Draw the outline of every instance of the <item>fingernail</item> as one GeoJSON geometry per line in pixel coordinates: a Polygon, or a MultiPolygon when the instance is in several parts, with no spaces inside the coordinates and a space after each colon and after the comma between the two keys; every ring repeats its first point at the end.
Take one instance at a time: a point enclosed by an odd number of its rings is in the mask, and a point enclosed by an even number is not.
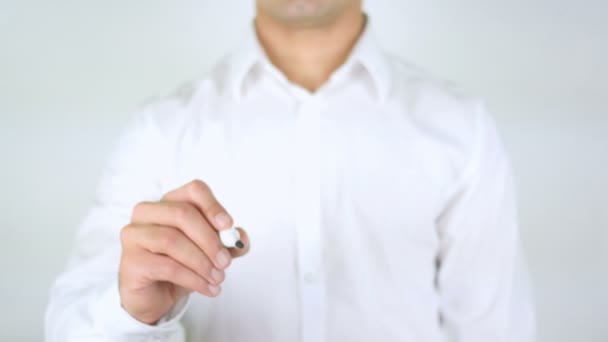
{"type": "Polygon", "coordinates": [[[222,213],[217,214],[215,218],[216,224],[221,228],[228,228],[230,224],[230,216],[224,212],[220,212],[222,213]]]}
{"type": "Polygon", "coordinates": [[[228,264],[230,259],[230,255],[228,251],[225,249],[223,249],[217,254],[216,259],[220,267],[226,267],[228,264]]]}
{"type": "Polygon", "coordinates": [[[215,295],[219,294],[220,290],[220,287],[218,286],[213,285],[209,285],[208,288],[211,293],[211,294],[215,296],[215,295]]]}
{"type": "Polygon", "coordinates": [[[219,283],[220,282],[222,281],[222,274],[218,269],[214,268],[211,271],[211,275],[212,279],[219,283]]]}

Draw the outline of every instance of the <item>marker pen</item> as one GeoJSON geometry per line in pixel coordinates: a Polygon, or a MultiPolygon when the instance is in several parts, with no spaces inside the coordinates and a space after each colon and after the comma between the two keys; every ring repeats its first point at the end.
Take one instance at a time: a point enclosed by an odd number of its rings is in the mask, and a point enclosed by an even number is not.
{"type": "Polygon", "coordinates": [[[220,240],[225,247],[230,248],[239,247],[241,250],[244,246],[243,242],[240,239],[240,234],[236,227],[232,227],[232,228],[219,231],[220,240]]]}

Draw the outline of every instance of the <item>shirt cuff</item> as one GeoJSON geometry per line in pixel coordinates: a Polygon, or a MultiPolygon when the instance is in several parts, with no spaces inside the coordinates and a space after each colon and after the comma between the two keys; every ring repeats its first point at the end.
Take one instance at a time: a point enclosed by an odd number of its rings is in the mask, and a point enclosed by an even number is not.
{"type": "Polygon", "coordinates": [[[190,302],[190,295],[187,295],[180,299],[168,313],[162,316],[157,325],[149,325],[139,321],[133,317],[122,307],[118,287],[118,282],[114,281],[102,294],[96,306],[96,323],[105,336],[107,340],[119,342],[172,342],[185,341],[185,336],[183,328],[179,322],[181,318],[186,312],[190,302]]]}

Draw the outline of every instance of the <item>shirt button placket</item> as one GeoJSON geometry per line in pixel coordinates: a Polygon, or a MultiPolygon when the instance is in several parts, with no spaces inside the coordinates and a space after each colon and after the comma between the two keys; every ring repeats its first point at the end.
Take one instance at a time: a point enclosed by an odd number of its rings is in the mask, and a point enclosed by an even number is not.
{"type": "Polygon", "coordinates": [[[296,119],[295,150],[295,220],[297,235],[297,252],[300,298],[301,336],[302,342],[323,342],[325,338],[326,293],[322,276],[321,226],[320,157],[321,145],[320,122],[321,108],[315,97],[310,97],[301,102],[296,119]]]}

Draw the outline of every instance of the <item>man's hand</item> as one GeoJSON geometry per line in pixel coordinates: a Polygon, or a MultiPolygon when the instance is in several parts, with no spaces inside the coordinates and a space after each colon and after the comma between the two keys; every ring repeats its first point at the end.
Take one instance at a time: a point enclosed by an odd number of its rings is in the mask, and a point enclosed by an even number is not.
{"type": "Polygon", "coordinates": [[[218,230],[231,228],[233,221],[231,217],[216,199],[210,189],[204,182],[196,180],[166,194],[159,202],[142,202],[136,205],[133,211],[131,222],[121,230],[122,251],[119,274],[119,289],[122,305],[127,312],[139,321],[149,324],[153,324],[172,308],[179,299],[193,291],[212,297],[217,296],[221,290],[220,285],[224,279],[224,271],[230,264],[232,258],[246,254],[249,249],[249,240],[245,232],[239,228],[244,249],[228,249],[222,245],[218,235],[218,230]]]}

